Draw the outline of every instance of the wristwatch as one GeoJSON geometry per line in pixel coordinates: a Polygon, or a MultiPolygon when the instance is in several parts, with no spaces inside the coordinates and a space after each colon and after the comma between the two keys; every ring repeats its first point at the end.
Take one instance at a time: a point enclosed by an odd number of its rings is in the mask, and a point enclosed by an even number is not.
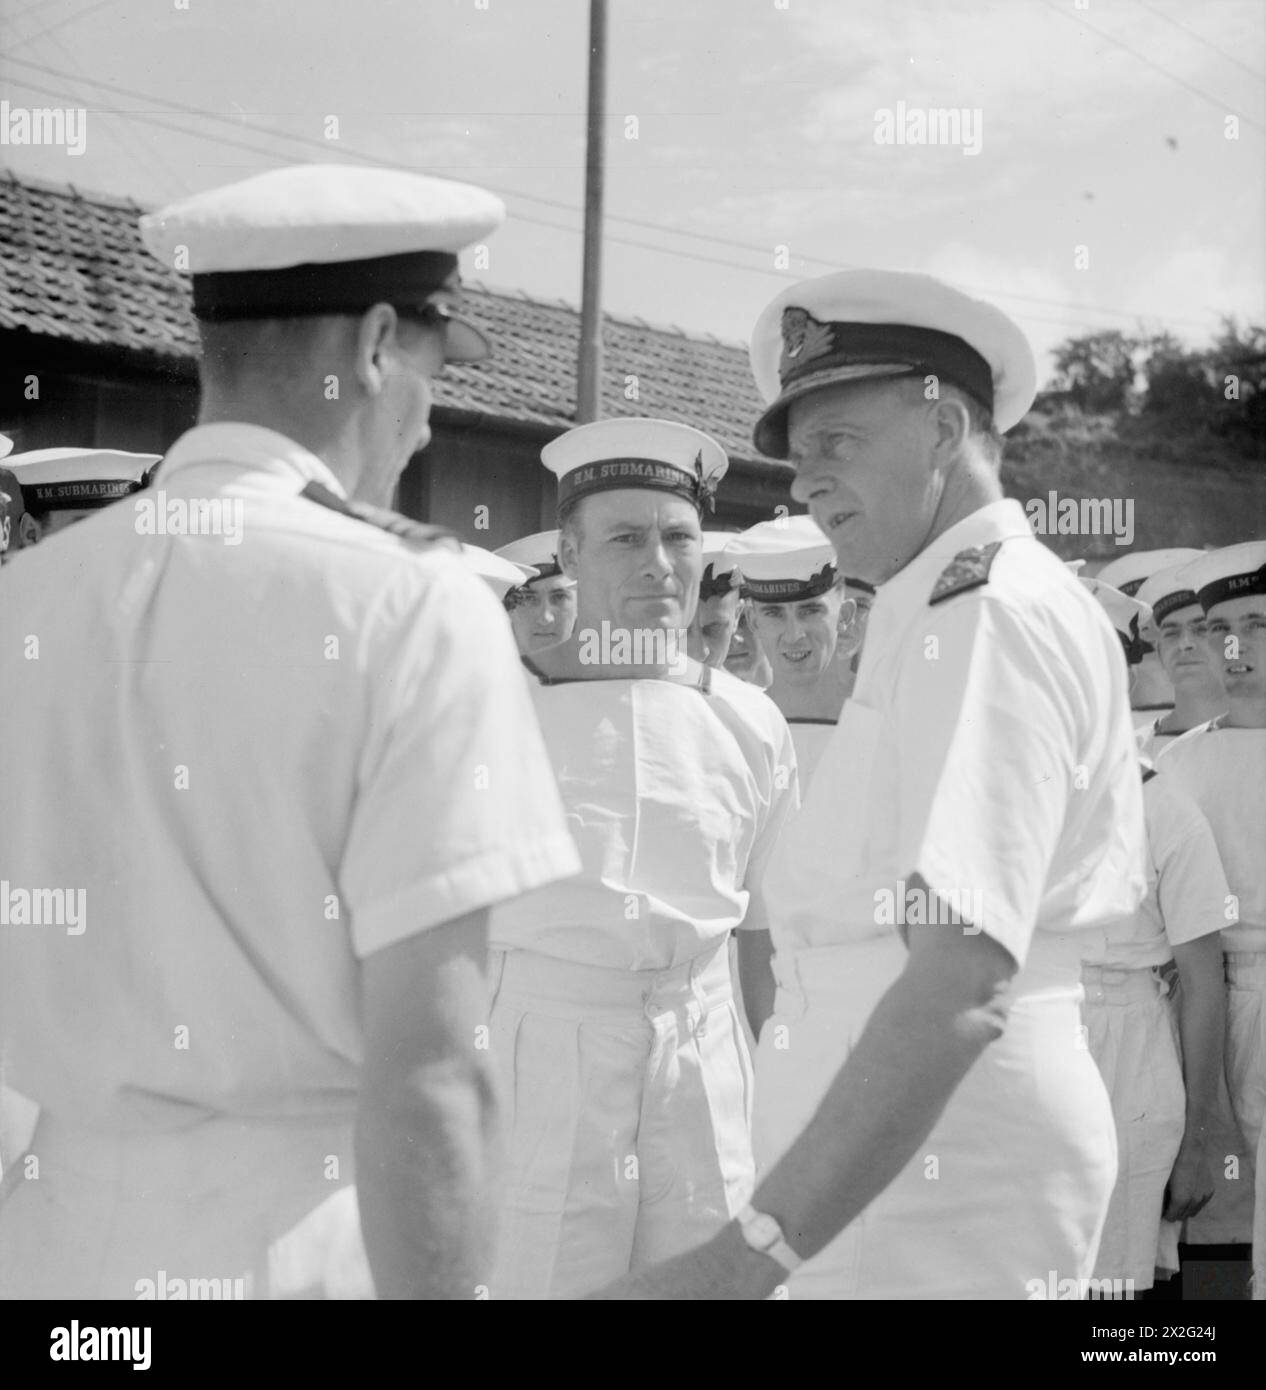
{"type": "Polygon", "coordinates": [[[779,1224],[773,1216],[757,1211],[749,1203],[736,1215],[743,1238],[750,1248],[773,1259],[789,1272],[797,1268],[803,1261],[786,1240],[779,1224]]]}

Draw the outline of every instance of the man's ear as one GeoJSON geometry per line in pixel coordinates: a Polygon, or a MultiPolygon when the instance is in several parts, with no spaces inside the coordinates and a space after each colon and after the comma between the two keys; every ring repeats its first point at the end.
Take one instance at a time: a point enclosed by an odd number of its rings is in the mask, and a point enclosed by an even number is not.
{"type": "Polygon", "coordinates": [[[971,417],[967,405],[952,395],[942,395],[940,399],[932,403],[930,415],[931,426],[934,432],[933,445],[935,460],[941,467],[945,467],[959,455],[971,429],[971,417]]]}
{"type": "Polygon", "coordinates": [[[578,549],[573,531],[569,528],[561,532],[559,539],[558,561],[561,571],[569,578],[578,579],[578,549]]]}
{"type": "Polygon", "coordinates": [[[18,548],[37,543],[42,537],[42,528],[36,517],[29,512],[24,512],[19,520],[17,534],[18,548]]]}
{"type": "Polygon", "coordinates": [[[355,350],[355,370],[357,379],[371,396],[379,395],[389,374],[388,359],[396,347],[397,316],[394,308],[385,302],[374,305],[361,316],[358,327],[355,350]]]}

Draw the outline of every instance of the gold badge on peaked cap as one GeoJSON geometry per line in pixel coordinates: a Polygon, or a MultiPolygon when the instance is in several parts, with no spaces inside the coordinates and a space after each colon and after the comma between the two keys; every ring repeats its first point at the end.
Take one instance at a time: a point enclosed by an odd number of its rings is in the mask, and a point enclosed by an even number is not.
{"type": "Polygon", "coordinates": [[[781,324],[783,347],[779,370],[780,377],[784,377],[793,367],[799,367],[829,352],[832,345],[832,336],[829,328],[817,320],[805,309],[793,306],[784,309],[781,324]]]}

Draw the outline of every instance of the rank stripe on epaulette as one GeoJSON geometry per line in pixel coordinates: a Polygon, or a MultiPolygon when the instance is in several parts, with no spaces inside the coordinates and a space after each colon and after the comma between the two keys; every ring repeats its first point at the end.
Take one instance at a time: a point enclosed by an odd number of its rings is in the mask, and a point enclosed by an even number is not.
{"type": "Polygon", "coordinates": [[[971,548],[958,552],[939,576],[929,599],[930,606],[987,583],[993,562],[1002,545],[1002,541],[995,541],[984,546],[971,548]]]}
{"type": "Polygon", "coordinates": [[[460,542],[454,533],[442,526],[418,522],[385,508],[380,508],[340,497],[319,483],[309,482],[299,495],[324,507],[389,532],[414,545],[429,545],[443,543],[460,554],[460,542]]]}

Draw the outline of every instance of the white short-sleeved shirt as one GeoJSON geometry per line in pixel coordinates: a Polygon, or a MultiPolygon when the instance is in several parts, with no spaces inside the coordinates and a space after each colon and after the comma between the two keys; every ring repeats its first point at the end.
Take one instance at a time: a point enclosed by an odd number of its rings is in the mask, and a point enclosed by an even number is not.
{"type": "Polygon", "coordinates": [[[1044,945],[1133,912],[1145,892],[1141,785],[1119,641],[1096,601],[1033,536],[1019,503],[1007,499],[988,505],[952,527],[877,591],[856,682],[799,813],[783,838],[765,886],[778,950],[868,941],[894,931],[892,906],[915,873],[1009,951],[1022,967],[1016,992],[1077,983],[1077,946],[1031,952],[1036,936],[1044,945]],[[986,583],[931,604],[938,579],[960,552],[998,543],[986,583]]]}
{"type": "Polygon", "coordinates": [[[1173,779],[1200,806],[1212,830],[1230,889],[1238,904],[1238,924],[1223,928],[1224,948],[1234,951],[1266,951],[1266,729],[1226,727],[1219,718],[1174,740],[1160,755],[1157,766],[1159,774],[1173,779]]]}
{"type": "Polygon", "coordinates": [[[1227,924],[1226,911],[1229,889],[1212,831],[1198,804],[1167,775],[1152,775],[1144,782],[1143,795],[1148,852],[1147,894],[1134,914],[1097,930],[1083,933],[1081,940],[1083,960],[1090,964],[1133,969],[1163,965],[1172,958],[1172,949],[1223,929],[1227,924]]]}
{"type": "Polygon", "coordinates": [[[768,696],[725,672],[704,667],[706,689],[656,679],[536,681],[532,697],[565,806],[568,827],[581,853],[583,873],[501,905],[492,913],[491,936],[495,947],[529,949],[572,962],[632,971],[668,969],[696,958],[743,923],[751,892],[761,883],[780,829],[799,800],[795,755],[786,721],[768,696]]]}
{"type": "Polygon", "coordinates": [[[505,615],[483,582],[444,547],[417,547],[381,528],[299,496],[310,481],[346,495],[323,462],[285,436],[254,426],[218,424],[192,429],[169,452],[157,484],[23,553],[0,577],[0,702],[9,731],[0,796],[0,864],[11,889],[50,887],[83,891],[84,928],[0,924],[0,1003],[8,1079],[44,1106],[86,1125],[121,1129],[186,1125],[207,1112],[267,1116],[353,1107],[361,1052],[357,957],[578,870],[505,615]],[[156,501],[168,527],[191,500],[221,501],[222,534],[138,534],[139,503],[156,501]],[[226,544],[240,501],[238,540],[226,544]]]}
{"type": "Polygon", "coordinates": [[[835,721],[804,719],[789,719],[788,723],[796,753],[801,793],[802,797],[807,792],[818,764],[829,742],[835,727],[835,721]]]}

